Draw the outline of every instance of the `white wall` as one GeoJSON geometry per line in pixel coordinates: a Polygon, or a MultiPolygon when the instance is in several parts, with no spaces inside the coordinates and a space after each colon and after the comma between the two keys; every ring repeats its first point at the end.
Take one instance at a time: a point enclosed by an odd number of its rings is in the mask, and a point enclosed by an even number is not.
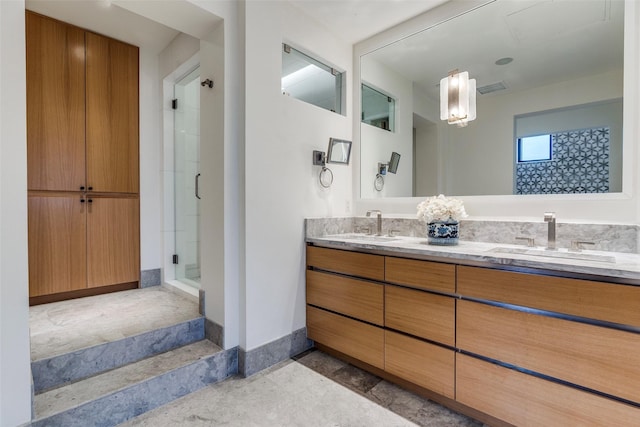
{"type": "MultiPolygon", "coordinates": [[[[461,197],[470,216],[478,218],[513,218],[540,219],[544,211],[555,211],[560,221],[585,221],[615,223],[637,223],[640,219],[640,207],[638,166],[640,162],[640,154],[636,142],[639,136],[637,120],[639,112],[638,106],[639,90],[637,79],[640,55],[639,45],[640,37],[639,21],[640,7],[635,1],[626,0],[625,5],[625,60],[624,83],[624,130],[623,193],[580,195],[482,196],[461,197]]],[[[468,2],[450,2],[371,38],[354,46],[354,66],[356,77],[359,72],[359,56],[455,15],[482,2],[468,2]]],[[[356,211],[359,215],[370,209],[380,209],[388,213],[413,216],[416,212],[416,206],[422,198],[363,199],[356,200],[356,211]]],[[[358,123],[354,120],[354,148],[359,151],[360,135],[358,123]]],[[[572,90],[570,85],[553,94],[560,99],[566,94],[565,90],[572,90]]],[[[360,179],[358,170],[355,170],[356,189],[360,179]]],[[[537,111],[544,108],[531,104],[531,111],[537,111]]]]}
{"type": "Polygon", "coordinates": [[[140,242],[141,246],[140,261],[141,270],[161,268],[162,264],[162,237],[160,232],[162,216],[158,214],[162,206],[162,183],[160,170],[158,166],[161,162],[161,150],[162,146],[159,107],[161,103],[161,83],[158,72],[158,55],[141,48],[139,55],[139,66],[140,134],[140,242]]]}
{"type": "Polygon", "coordinates": [[[360,163],[362,174],[362,182],[361,193],[363,198],[398,197],[412,195],[413,175],[413,98],[412,83],[398,73],[370,58],[363,58],[362,67],[362,81],[392,96],[395,100],[395,130],[391,132],[368,124],[360,123],[361,138],[367,148],[361,152],[360,163]],[[384,178],[385,182],[382,191],[377,191],[374,186],[374,180],[378,171],[378,163],[388,163],[394,150],[401,155],[397,174],[388,173],[384,178]]]}
{"type": "Polygon", "coordinates": [[[26,108],[24,18],[24,0],[0,1],[0,99],[0,314],[0,426],[12,427],[29,421],[31,417],[31,383],[28,320],[27,213],[26,124],[26,108]]]}
{"type": "Polygon", "coordinates": [[[246,238],[246,288],[243,292],[246,320],[241,345],[247,351],[279,338],[305,326],[305,261],[303,219],[314,216],[340,216],[349,214],[352,193],[351,166],[330,165],[334,175],[333,185],[325,191],[318,184],[319,167],[311,165],[313,149],[326,151],[330,137],[351,140],[351,67],[352,55],[351,46],[335,37],[327,30],[286,2],[246,2],[246,96],[246,161],[246,238]],[[347,70],[347,94],[346,117],[280,94],[281,62],[281,45],[284,41],[314,53],[330,65],[347,70]]]}

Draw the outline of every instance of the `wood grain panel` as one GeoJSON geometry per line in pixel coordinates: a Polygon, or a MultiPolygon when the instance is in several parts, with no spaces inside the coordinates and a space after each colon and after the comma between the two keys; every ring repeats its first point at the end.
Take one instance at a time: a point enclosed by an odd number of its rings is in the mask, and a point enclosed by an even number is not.
{"type": "Polygon", "coordinates": [[[451,346],[455,346],[455,298],[426,293],[426,292],[389,285],[385,285],[385,326],[413,335],[451,346]]]}
{"type": "Polygon", "coordinates": [[[384,289],[383,285],[310,270],[307,270],[306,279],[306,293],[307,303],[318,306],[369,322],[382,326],[384,322],[384,289]]]}
{"type": "Polygon", "coordinates": [[[311,246],[307,246],[307,265],[330,271],[342,273],[377,280],[384,280],[384,256],[373,255],[311,246]]]}
{"type": "Polygon", "coordinates": [[[595,319],[640,327],[640,287],[629,286],[592,281],[535,275],[464,266],[458,266],[458,293],[467,296],[490,300],[499,301],[595,319]]]}
{"type": "Polygon", "coordinates": [[[385,264],[385,280],[394,283],[407,285],[423,289],[454,293],[456,289],[455,265],[441,263],[390,257],[386,257],[385,264]]]}
{"type": "Polygon", "coordinates": [[[33,297],[82,289],[86,288],[87,269],[86,264],[86,228],[85,205],[80,202],[80,196],[28,196],[28,241],[29,263],[29,296],[33,297]]]}
{"type": "Polygon", "coordinates": [[[132,282],[139,282],[140,270],[139,237],[139,200],[135,198],[98,198],[94,197],[88,206],[87,225],[88,287],[95,287],[132,282]]]}
{"type": "Polygon", "coordinates": [[[313,340],[380,369],[384,369],[384,330],[380,328],[309,306],[307,306],[307,329],[308,337],[313,340]]]}
{"type": "Polygon", "coordinates": [[[453,350],[447,349],[390,331],[385,331],[385,371],[447,397],[454,398],[454,384],[455,354],[453,350]]]}
{"type": "Polygon", "coordinates": [[[33,190],[78,191],[85,185],[85,50],[84,31],[61,22],[26,11],[26,49],[27,139],[28,189],[33,190]]]}
{"type": "Polygon", "coordinates": [[[579,390],[574,389],[475,359],[459,353],[456,357],[456,400],[514,425],[525,427],[556,427],[577,426],[590,427],[613,426],[636,426],[640,417],[640,409],[579,390]]]}
{"type": "Polygon", "coordinates": [[[510,310],[467,301],[459,301],[457,315],[457,346],[464,350],[485,356],[609,394],[640,403],[640,334],[628,332],[510,310]]]}
{"type": "Polygon", "coordinates": [[[86,39],[86,80],[87,100],[86,104],[87,124],[87,184],[97,191],[128,193],[137,193],[139,186],[139,153],[138,48],[106,37],[87,32],[86,39]]]}

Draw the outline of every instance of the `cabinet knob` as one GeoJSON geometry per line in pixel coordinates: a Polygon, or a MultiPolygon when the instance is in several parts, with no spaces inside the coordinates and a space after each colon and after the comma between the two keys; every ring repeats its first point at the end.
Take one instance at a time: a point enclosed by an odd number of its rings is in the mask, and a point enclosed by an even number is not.
{"type": "Polygon", "coordinates": [[[85,199],[80,199],[81,204],[82,203],[85,203],[85,199]]]}
{"type": "Polygon", "coordinates": [[[85,190],[85,186],[80,186],[80,190],[83,191],[85,190]]]}
{"type": "Polygon", "coordinates": [[[94,201],[92,199],[88,199],[87,201],[88,203],[92,203],[94,201]]]}
{"type": "Polygon", "coordinates": [[[90,185],[88,188],[89,191],[92,191],[93,189],[92,185],[91,187],[90,185]]]}

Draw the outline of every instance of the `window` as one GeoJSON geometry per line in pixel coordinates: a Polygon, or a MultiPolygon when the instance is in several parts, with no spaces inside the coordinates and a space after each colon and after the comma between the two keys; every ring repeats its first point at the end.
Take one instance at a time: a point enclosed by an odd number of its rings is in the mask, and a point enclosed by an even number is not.
{"type": "Polygon", "coordinates": [[[518,138],[517,157],[517,163],[543,161],[548,161],[552,159],[552,137],[549,133],[544,135],[540,135],[518,138]]]}
{"type": "Polygon", "coordinates": [[[282,61],[281,88],[283,94],[334,112],[342,114],[344,73],[337,70],[293,48],[287,44],[283,44],[282,61]]]}
{"type": "Polygon", "coordinates": [[[362,122],[391,132],[395,132],[395,99],[365,84],[362,84],[362,122]]]}

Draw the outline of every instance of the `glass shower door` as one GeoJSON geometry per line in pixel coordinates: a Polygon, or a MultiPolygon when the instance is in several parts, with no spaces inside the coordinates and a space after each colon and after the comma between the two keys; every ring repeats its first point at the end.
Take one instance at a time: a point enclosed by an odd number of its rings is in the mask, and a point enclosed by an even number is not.
{"type": "Polygon", "coordinates": [[[200,143],[200,92],[199,69],[195,69],[175,84],[174,89],[174,97],[177,101],[177,107],[174,112],[174,162],[175,240],[176,244],[174,261],[175,267],[175,278],[183,283],[199,288],[200,280],[200,199],[199,191],[200,143]]]}

